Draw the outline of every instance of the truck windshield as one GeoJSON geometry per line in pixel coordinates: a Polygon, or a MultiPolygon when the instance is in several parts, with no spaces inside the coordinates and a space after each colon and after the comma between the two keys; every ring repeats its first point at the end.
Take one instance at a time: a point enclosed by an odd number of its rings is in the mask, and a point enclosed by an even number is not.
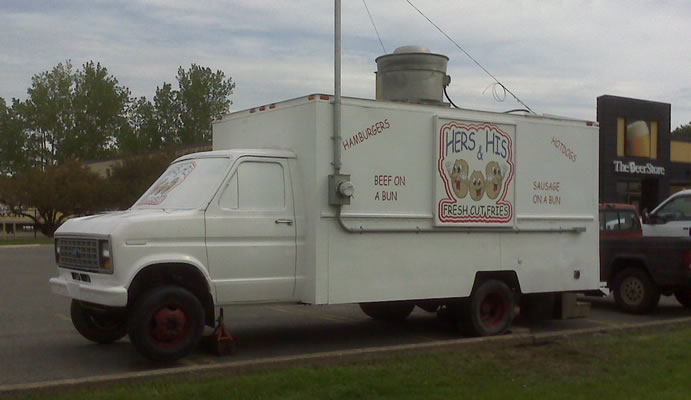
{"type": "Polygon", "coordinates": [[[670,201],[659,209],[656,213],[657,216],[663,218],[668,221],[679,220],[691,220],[691,196],[680,196],[670,201]]]}
{"type": "Polygon", "coordinates": [[[132,207],[134,209],[196,209],[206,205],[220,184],[226,171],[232,160],[226,157],[220,158],[203,158],[183,160],[172,164],[132,207]]]}

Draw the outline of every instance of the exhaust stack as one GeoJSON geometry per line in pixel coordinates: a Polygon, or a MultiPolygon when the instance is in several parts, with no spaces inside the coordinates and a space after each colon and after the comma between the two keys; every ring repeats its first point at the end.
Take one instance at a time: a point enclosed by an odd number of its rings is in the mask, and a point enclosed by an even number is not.
{"type": "Polygon", "coordinates": [[[445,55],[431,53],[429,49],[422,46],[404,46],[398,48],[391,54],[387,54],[376,58],[377,67],[376,78],[376,99],[419,104],[439,105],[449,107],[448,103],[443,102],[443,90],[450,82],[450,78],[446,73],[448,59],[445,55]]]}

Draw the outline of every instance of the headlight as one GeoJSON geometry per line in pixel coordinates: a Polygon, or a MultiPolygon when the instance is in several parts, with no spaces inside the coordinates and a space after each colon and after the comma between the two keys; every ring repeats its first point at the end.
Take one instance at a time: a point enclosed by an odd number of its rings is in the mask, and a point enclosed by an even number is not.
{"type": "Polygon", "coordinates": [[[111,246],[109,240],[99,240],[99,252],[100,268],[108,272],[112,272],[113,267],[112,263],[111,250],[111,246]]]}

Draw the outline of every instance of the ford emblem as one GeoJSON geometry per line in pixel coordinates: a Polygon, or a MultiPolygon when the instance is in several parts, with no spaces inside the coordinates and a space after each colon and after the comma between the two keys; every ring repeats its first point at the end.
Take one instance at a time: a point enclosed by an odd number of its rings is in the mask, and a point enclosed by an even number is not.
{"type": "Polygon", "coordinates": [[[71,252],[73,257],[77,258],[80,257],[80,252],[78,248],[74,248],[71,252]]]}

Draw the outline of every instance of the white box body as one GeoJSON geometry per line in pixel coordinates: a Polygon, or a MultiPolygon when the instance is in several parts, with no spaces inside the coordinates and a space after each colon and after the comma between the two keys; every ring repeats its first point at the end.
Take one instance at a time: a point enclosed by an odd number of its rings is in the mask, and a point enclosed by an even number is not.
{"type": "Polygon", "coordinates": [[[297,236],[295,301],[316,304],[469,297],[477,272],[515,271],[522,293],[594,290],[599,287],[598,172],[598,133],[596,125],[586,121],[474,111],[348,98],[342,100],[341,174],[349,174],[355,190],[349,205],[341,206],[344,223],[364,233],[350,233],[341,228],[335,216],[335,208],[329,205],[328,178],[333,172],[333,97],[315,95],[224,116],[213,124],[213,150],[248,149],[286,149],[297,155],[291,172],[297,236]],[[402,232],[379,232],[375,230],[397,230],[402,232]]]}

